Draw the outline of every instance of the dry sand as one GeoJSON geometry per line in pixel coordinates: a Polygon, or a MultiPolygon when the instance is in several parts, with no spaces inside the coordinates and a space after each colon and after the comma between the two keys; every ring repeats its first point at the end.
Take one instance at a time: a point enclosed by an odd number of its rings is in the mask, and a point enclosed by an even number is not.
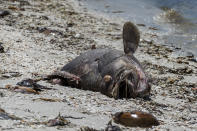
{"type": "MultiPolygon", "coordinates": [[[[154,32],[153,28],[148,28],[151,30],[146,32],[141,32],[141,43],[135,55],[143,65],[148,73],[153,79],[151,97],[151,101],[144,101],[143,99],[115,100],[97,92],[86,91],[73,88],[54,85],[44,82],[40,83],[57,90],[45,90],[38,95],[17,93],[2,89],[0,89],[0,107],[10,114],[16,116],[24,120],[18,120],[6,119],[0,116],[0,130],[57,130],[78,130],[83,126],[88,126],[97,129],[104,129],[111,118],[111,114],[121,111],[126,111],[139,110],[152,113],[160,122],[160,126],[154,127],[149,129],[139,128],[130,128],[119,125],[123,130],[179,130],[197,130],[197,89],[197,63],[193,62],[193,57],[177,57],[174,52],[175,48],[171,47],[166,47],[159,44],[159,38],[154,32]],[[41,124],[29,124],[33,122],[43,122],[56,117],[59,113],[63,116],[73,116],[67,119],[73,124],[60,127],[51,127],[41,124]],[[60,100],[56,102],[50,102],[39,100],[33,100],[37,98],[52,98],[60,100]],[[71,118],[73,117],[83,117],[78,119],[71,118]]],[[[5,49],[5,53],[0,53],[0,87],[3,88],[8,84],[15,84],[19,81],[25,78],[36,78],[43,75],[48,74],[67,63],[81,53],[89,49],[94,45],[98,48],[114,48],[122,50],[122,37],[121,39],[122,26],[125,21],[119,18],[113,18],[91,12],[81,6],[78,1],[72,0],[6,0],[8,1],[0,0],[0,10],[9,10],[10,14],[0,19],[0,41],[5,49]]],[[[145,27],[139,26],[140,29],[145,27]]]]}

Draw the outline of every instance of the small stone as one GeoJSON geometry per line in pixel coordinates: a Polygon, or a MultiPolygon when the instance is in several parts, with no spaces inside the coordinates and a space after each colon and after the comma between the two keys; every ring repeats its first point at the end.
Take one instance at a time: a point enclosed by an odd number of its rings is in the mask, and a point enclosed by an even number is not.
{"type": "Polygon", "coordinates": [[[0,97],[4,97],[5,95],[5,93],[4,95],[1,91],[0,93],[0,97]]]}
{"type": "Polygon", "coordinates": [[[69,27],[73,27],[75,25],[73,24],[75,23],[71,22],[66,25],[69,27]]]}
{"type": "Polygon", "coordinates": [[[2,45],[3,43],[0,42],[0,53],[5,53],[4,48],[2,45]]]}
{"type": "Polygon", "coordinates": [[[4,10],[0,10],[0,18],[3,17],[4,17],[11,14],[9,13],[11,12],[4,10]]]}
{"type": "Polygon", "coordinates": [[[94,43],[91,47],[92,51],[94,49],[96,49],[96,45],[94,43]]]}
{"type": "Polygon", "coordinates": [[[81,35],[80,34],[76,34],[75,37],[76,38],[80,38],[81,35]]]}

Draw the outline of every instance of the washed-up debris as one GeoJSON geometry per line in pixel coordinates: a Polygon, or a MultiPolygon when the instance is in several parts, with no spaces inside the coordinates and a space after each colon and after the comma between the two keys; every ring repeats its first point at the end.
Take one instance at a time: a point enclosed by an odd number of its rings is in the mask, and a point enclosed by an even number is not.
{"type": "Polygon", "coordinates": [[[20,8],[13,6],[9,6],[8,9],[15,11],[25,11],[25,9],[24,8],[20,8]]]}
{"type": "Polygon", "coordinates": [[[149,27],[149,29],[154,30],[158,30],[158,28],[154,27],[149,27]]]}
{"type": "Polygon", "coordinates": [[[4,47],[1,45],[4,44],[0,42],[0,53],[5,53],[4,47]]]}
{"type": "Polygon", "coordinates": [[[140,26],[145,27],[147,25],[143,24],[137,24],[137,26],[140,26]]]}
{"type": "Polygon", "coordinates": [[[185,66],[184,67],[172,68],[168,68],[168,67],[155,64],[149,63],[151,62],[146,62],[146,66],[152,69],[158,69],[156,70],[161,72],[161,74],[162,74],[166,73],[164,74],[171,73],[179,75],[190,74],[194,73],[193,69],[189,67],[185,66]]]}
{"type": "Polygon", "coordinates": [[[20,2],[20,6],[29,6],[32,5],[28,2],[30,1],[23,0],[18,1],[20,2]]]}
{"type": "Polygon", "coordinates": [[[72,27],[76,24],[74,23],[72,21],[67,23],[67,27],[72,27]]]}
{"type": "Polygon", "coordinates": [[[44,79],[52,82],[62,84],[60,85],[70,86],[86,90],[90,90],[100,92],[110,97],[114,97],[115,99],[143,97],[149,96],[150,90],[150,86],[149,81],[142,67],[137,59],[132,55],[136,50],[138,46],[140,37],[139,32],[136,26],[130,22],[126,22],[123,28],[123,37],[124,51],[125,52],[111,49],[97,49],[91,50],[79,56],[72,61],[66,65],[60,70],[58,70],[53,73],[45,78],[44,79]]]}
{"type": "MultiPolygon", "coordinates": [[[[93,128],[87,126],[80,127],[79,131],[100,131],[93,128]]],[[[101,131],[101,130],[100,130],[101,131]]]]}
{"type": "Polygon", "coordinates": [[[125,125],[123,126],[134,127],[147,127],[158,126],[159,124],[158,120],[152,115],[149,113],[142,112],[140,111],[133,111],[131,112],[120,112],[116,113],[113,115],[112,116],[115,123],[125,125]]]}
{"type": "Polygon", "coordinates": [[[20,9],[14,6],[10,6],[7,8],[15,11],[17,10],[21,10],[20,9]]]}
{"type": "Polygon", "coordinates": [[[10,85],[6,85],[5,88],[0,88],[1,89],[7,89],[11,91],[24,93],[31,94],[39,94],[40,91],[46,90],[50,90],[53,88],[47,88],[46,86],[42,86],[42,85],[35,83],[37,82],[31,79],[25,79],[23,80],[19,82],[18,82],[16,86],[10,85]]]}
{"type": "Polygon", "coordinates": [[[0,120],[9,120],[7,119],[16,120],[22,120],[22,119],[13,115],[11,115],[6,112],[4,112],[6,111],[1,108],[0,109],[0,120]]]}
{"type": "Polygon", "coordinates": [[[39,94],[39,92],[44,90],[47,89],[45,90],[50,90],[53,88],[47,88],[46,86],[42,86],[42,85],[35,83],[37,82],[31,79],[25,79],[23,80],[19,82],[18,82],[16,86],[10,85],[6,85],[5,88],[0,88],[1,89],[7,89],[11,91],[24,93],[31,94],[39,94]]]}
{"type": "Polygon", "coordinates": [[[193,70],[187,67],[179,67],[181,68],[173,69],[169,69],[168,71],[172,73],[179,74],[189,74],[193,73],[193,70]]]}
{"type": "Polygon", "coordinates": [[[65,11],[67,10],[61,12],[62,14],[71,15],[77,15],[79,13],[72,11],[65,11]]]}
{"type": "Polygon", "coordinates": [[[47,20],[49,20],[49,17],[42,15],[44,16],[40,16],[40,19],[47,20]]]}
{"type": "Polygon", "coordinates": [[[120,127],[115,125],[112,125],[112,120],[110,120],[106,128],[105,127],[105,131],[122,131],[120,127]]]}
{"type": "Polygon", "coordinates": [[[17,85],[27,87],[29,87],[36,91],[49,90],[53,89],[51,88],[49,88],[45,86],[43,86],[39,84],[38,84],[36,80],[31,79],[27,78],[29,79],[25,79],[17,83],[17,85]]]}
{"type": "Polygon", "coordinates": [[[196,88],[192,88],[192,90],[197,91],[197,86],[196,88]]]}
{"type": "Polygon", "coordinates": [[[22,74],[18,72],[12,71],[4,71],[6,72],[2,72],[0,78],[5,79],[16,77],[20,77],[22,74]]]}
{"type": "Polygon", "coordinates": [[[6,10],[0,10],[0,18],[4,17],[11,14],[10,13],[10,12],[6,10]]]}
{"type": "Polygon", "coordinates": [[[105,129],[101,129],[99,130],[86,126],[81,127],[79,131],[122,131],[120,127],[115,125],[112,125],[112,120],[110,120],[109,123],[108,123],[106,128],[105,129]]]}
{"type": "Polygon", "coordinates": [[[91,47],[92,51],[94,49],[96,49],[96,45],[94,43],[91,47]]]}
{"type": "Polygon", "coordinates": [[[57,99],[47,98],[35,98],[37,99],[33,99],[33,101],[39,100],[51,102],[61,102],[62,100],[61,99],[57,99]]]}
{"type": "Polygon", "coordinates": [[[51,127],[54,126],[65,126],[66,125],[71,126],[72,124],[62,116],[59,114],[56,118],[48,120],[49,121],[39,122],[28,122],[22,123],[20,124],[33,125],[46,125],[51,127]]]}
{"type": "Polygon", "coordinates": [[[117,11],[112,11],[112,13],[124,13],[124,11],[119,11],[121,10],[117,11]]]}
{"type": "Polygon", "coordinates": [[[195,58],[190,58],[189,60],[193,62],[197,62],[197,57],[195,58]]]}
{"type": "Polygon", "coordinates": [[[61,31],[49,29],[45,27],[37,27],[37,30],[41,33],[46,34],[44,35],[54,34],[52,35],[56,34],[61,36],[65,36],[61,31]]]}
{"type": "Polygon", "coordinates": [[[37,30],[41,33],[46,34],[44,35],[48,35],[53,31],[49,29],[48,29],[44,27],[44,28],[37,27],[37,30]]]}
{"type": "MultiPolygon", "coordinates": [[[[31,122],[23,121],[15,125],[21,125],[21,124],[30,126],[35,125],[45,125],[51,127],[56,126],[61,127],[65,126],[70,127],[75,127],[76,125],[71,123],[70,121],[66,120],[67,116],[62,116],[59,114],[58,116],[53,119],[51,119],[47,121],[39,122],[41,121],[31,122]]],[[[69,116],[68,117],[69,118],[74,118],[76,117],[69,116]]]]}
{"type": "Polygon", "coordinates": [[[71,124],[70,123],[68,120],[64,119],[64,117],[59,114],[56,118],[49,120],[46,125],[49,126],[63,126],[71,124]]]}
{"type": "Polygon", "coordinates": [[[27,94],[25,93],[30,94],[38,94],[40,93],[32,88],[23,86],[17,86],[7,85],[6,84],[5,89],[7,89],[11,91],[24,93],[27,94]]]}

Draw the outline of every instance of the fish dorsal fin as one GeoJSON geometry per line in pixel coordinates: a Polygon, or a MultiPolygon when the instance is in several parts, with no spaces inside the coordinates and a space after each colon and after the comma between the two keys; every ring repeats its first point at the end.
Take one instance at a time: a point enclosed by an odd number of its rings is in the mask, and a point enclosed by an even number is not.
{"type": "Polygon", "coordinates": [[[134,24],[130,22],[126,22],[123,27],[123,38],[124,50],[125,54],[133,53],[132,54],[136,51],[136,50],[139,44],[140,37],[140,33],[138,29],[134,24]]]}

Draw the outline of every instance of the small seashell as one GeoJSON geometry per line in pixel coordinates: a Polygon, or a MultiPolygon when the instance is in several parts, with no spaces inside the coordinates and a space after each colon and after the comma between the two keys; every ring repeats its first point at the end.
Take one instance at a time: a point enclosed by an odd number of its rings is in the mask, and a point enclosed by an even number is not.
{"type": "Polygon", "coordinates": [[[116,113],[113,115],[112,116],[115,123],[125,125],[123,126],[136,127],[150,127],[159,125],[159,123],[157,119],[152,115],[149,113],[147,113],[139,111],[133,111],[131,112],[120,112],[116,113]]]}

